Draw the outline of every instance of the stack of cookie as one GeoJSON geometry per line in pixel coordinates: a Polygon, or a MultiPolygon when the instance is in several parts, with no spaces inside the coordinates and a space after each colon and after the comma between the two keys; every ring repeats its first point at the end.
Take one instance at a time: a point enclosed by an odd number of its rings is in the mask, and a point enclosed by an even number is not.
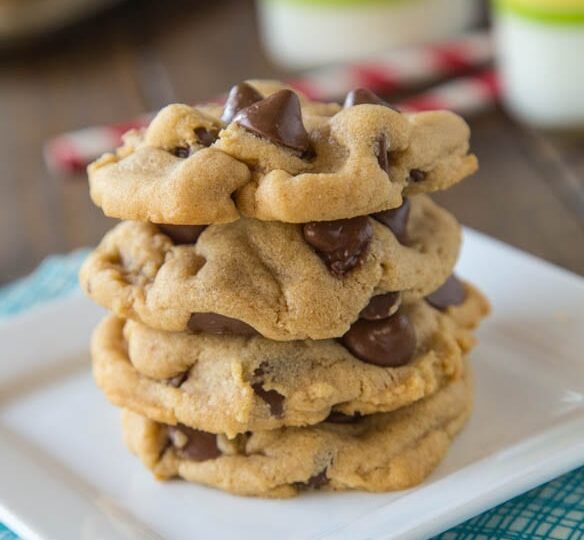
{"type": "Polygon", "coordinates": [[[388,491],[420,483],[440,461],[471,411],[472,391],[466,356],[474,343],[472,331],[489,309],[486,300],[474,287],[452,276],[461,241],[460,226],[450,214],[432,202],[425,193],[450,187],[476,170],[476,158],[468,152],[469,129],[462,119],[446,111],[402,115],[368,90],[354,90],[342,105],[314,102],[276,82],[252,81],[233,87],[224,106],[171,105],[161,110],[146,130],[129,132],[117,153],[105,155],[89,167],[92,200],[108,215],[125,220],[108,233],[83,266],[80,283],[90,297],[113,312],[95,330],[92,351],[95,380],[111,402],[123,408],[123,433],[128,446],[158,478],[178,477],[245,495],[287,497],[307,489],[388,491]]]}

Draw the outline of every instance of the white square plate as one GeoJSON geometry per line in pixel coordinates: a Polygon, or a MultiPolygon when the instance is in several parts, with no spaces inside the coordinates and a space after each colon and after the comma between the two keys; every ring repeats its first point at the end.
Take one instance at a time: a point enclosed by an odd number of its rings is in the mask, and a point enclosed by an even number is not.
{"type": "Polygon", "coordinates": [[[163,539],[352,539],[423,538],[439,532],[502,501],[584,463],[584,279],[468,230],[458,272],[478,284],[492,300],[494,312],[479,330],[480,345],[473,354],[477,384],[476,411],[441,466],[419,488],[391,494],[341,493],[310,493],[292,500],[277,501],[234,497],[215,490],[179,482],[158,483],[122,445],[117,412],[92,384],[87,346],[91,331],[103,312],[79,296],[41,307],[0,326],[2,361],[0,365],[0,519],[28,540],[163,539]]]}

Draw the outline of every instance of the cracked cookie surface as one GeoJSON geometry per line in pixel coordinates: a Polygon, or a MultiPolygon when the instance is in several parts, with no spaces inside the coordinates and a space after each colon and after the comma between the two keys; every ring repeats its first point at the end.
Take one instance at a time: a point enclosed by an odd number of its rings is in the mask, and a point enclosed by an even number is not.
{"type": "Polygon", "coordinates": [[[392,412],[366,416],[353,423],[342,424],[326,422],[310,427],[298,428],[293,427],[249,433],[232,440],[181,427],[170,427],[128,411],[123,413],[123,431],[126,444],[159,479],[178,477],[241,495],[272,497],[291,497],[306,489],[385,491],[404,489],[422,482],[438,465],[471,412],[473,391],[468,365],[464,376],[428,398],[392,412]]]}
{"type": "Polygon", "coordinates": [[[108,153],[89,166],[91,198],[107,215],[121,219],[170,224],[206,224],[231,222],[242,216],[293,223],[342,219],[400,207],[403,195],[446,189],[477,170],[476,156],[469,154],[469,127],[454,113],[443,111],[402,114],[376,100],[349,100],[343,109],[338,104],[313,102],[278,83],[251,80],[244,97],[228,100],[225,110],[216,105],[197,107],[179,104],[170,105],[161,110],[145,130],[129,132],[124,138],[124,145],[114,153],[108,153]]]}
{"type": "Polygon", "coordinates": [[[241,321],[252,327],[264,337],[275,340],[320,339],[339,337],[345,333],[374,294],[398,291],[415,296],[424,296],[438,288],[449,276],[457,258],[460,245],[460,227],[454,218],[423,195],[409,198],[411,209],[406,228],[408,243],[403,245],[389,227],[372,218],[364,218],[371,230],[371,237],[357,266],[341,277],[334,275],[317,252],[306,240],[300,225],[242,219],[230,224],[213,225],[204,229],[195,244],[176,245],[154,225],[135,222],[122,223],[109,232],[83,265],[80,275],[82,287],[90,297],[122,318],[134,319],[154,328],[169,331],[186,331],[193,313],[213,313],[241,321]]]}
{"type": "Polygon", "coordinates": [[[423,299],[401,305],[400,310],[411,322],[416,334],[416,348],[410,362],[398,367],[383,367],[360,360],[336,340],[276,342],[259,337],[219,336],[204,333],[197,335],[156,331],[134,322],[108,317],[95,332],[92,345],[93,369],[97,384],[114,404],[167,424],[181,424],[208,432],[223,433],[231,437],[243,432],[316,424],[333,414],[363,415],[394,410],[431,395],[461,376],[464,357],[474,345],[473,330],[488,310],[488,304],[480,292],[466,283],[466,296],[463,302],[443,312],[436,309],[423,299]]]}

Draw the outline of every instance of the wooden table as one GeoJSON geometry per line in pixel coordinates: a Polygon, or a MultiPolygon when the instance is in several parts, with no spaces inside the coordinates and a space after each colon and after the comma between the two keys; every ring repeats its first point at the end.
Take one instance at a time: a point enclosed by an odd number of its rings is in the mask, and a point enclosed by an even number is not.
{"type": "MultiPolygon", "coordinates": [[[[96,243],[114,222],[103,217],[90,203],[84,178],[60,178],[49,175],[42,158],[42,145],[51,135],[88,125],[125,120],[173,101],[192,102],[212,96],[244,78],[286,76],[265,58],[258,43],[252,0],[187,1],[137,0],[126,4],[32,48],[0,55],[0,283],[31,271],[46,255],[96,243]]],[[[584,275],[584,139],[545,135],[517,125],[498,110],[470,119],[473,132],[473,147],[481,162],[481,172],[454,189],[435,197],[467,225],[584,275]]]]}

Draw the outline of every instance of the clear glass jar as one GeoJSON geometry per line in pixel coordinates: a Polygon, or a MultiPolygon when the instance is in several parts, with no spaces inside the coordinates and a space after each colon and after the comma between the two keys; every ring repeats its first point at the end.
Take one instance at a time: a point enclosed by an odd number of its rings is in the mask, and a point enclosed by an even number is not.
{"type": "Polygon", "coordinates": [[[261,31],[265,47],[274,60],[287,67],[300,68],[361,58],[396,46],[438,40],[462,31],[476,22],[480,12],[480,0],[258,0],[261,31]]]}
{"type": "Polygon", "coordinates": [[[499,69],[501,74],[504,100],[510,112],[523,121],[539,127],[558,129],[580,129],[584,127],[584,0],[496,0],[494,4],[496,37],[499,69]]]}

